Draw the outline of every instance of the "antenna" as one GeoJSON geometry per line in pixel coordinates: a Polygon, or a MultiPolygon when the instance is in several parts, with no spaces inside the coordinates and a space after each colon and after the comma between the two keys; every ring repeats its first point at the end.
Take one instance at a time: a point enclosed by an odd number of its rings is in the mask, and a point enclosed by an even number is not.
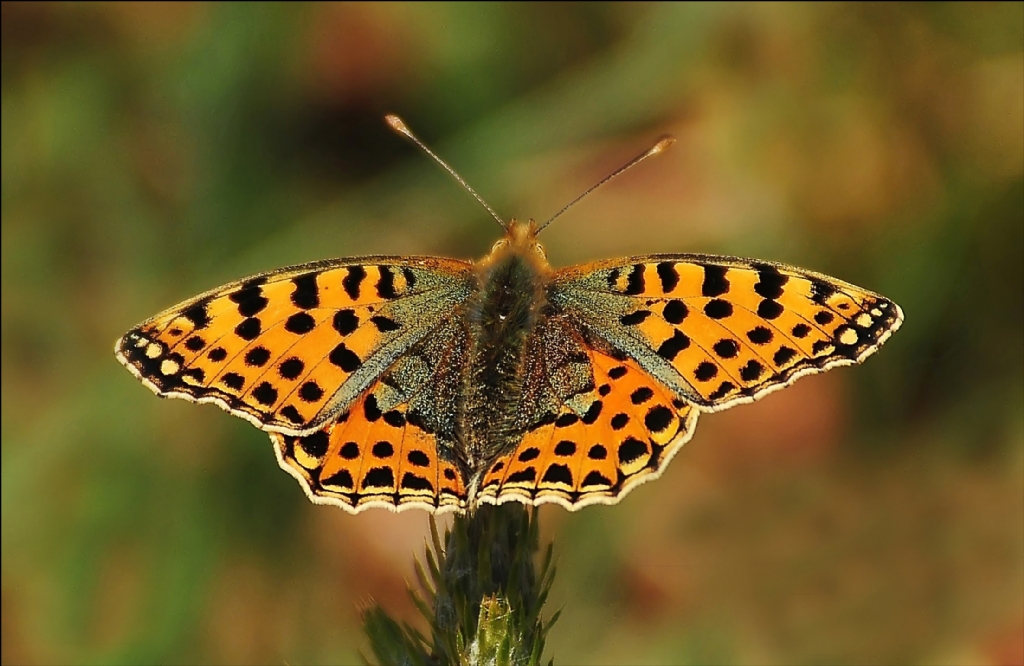
{"type": "Polygon", "coordinates": [[[604,178],[584,192],[560,210],[537,229],[538,233],[578,202],[598,188],[648,158],[663,152],[675,142],[675,138],[670,135],[664,135],[649,149],[636,157],[604,178]]]}
{"type": "Polygon", "coordinates": [[[443,168],[466,190],[477,200],[498,223],[503,229],[508,230],[507,224],[501,218],[465,180],[451,167],[415,136],[398,116],[389,113],[385,118],[386,123],[395,131],[407,137],[443,168]]]}

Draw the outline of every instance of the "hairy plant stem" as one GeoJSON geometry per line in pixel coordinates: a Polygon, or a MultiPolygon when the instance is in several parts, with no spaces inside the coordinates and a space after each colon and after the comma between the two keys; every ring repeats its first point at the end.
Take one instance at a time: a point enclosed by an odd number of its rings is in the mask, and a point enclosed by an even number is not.
{"type": "Polygon", "coordinates": [[[486,504],[470,514],[457,516],[442,540],[433,517],[430,521],[431,537],[423,559],[414,563],[420,590],[409,588],[411,597],[429,625],[429,637],[406,623],[396,622],[376,603],[363,613],[365,631],[376,659],[380,664],[439,665],[470,665],[485,664],[525,666],[540,664],[547,632],[559,616],[557,611],[545,622],[541,615],[555,572],[550,544],[538,567],[539,532],[536,512],[514,502],[495,507],[486,504]]]}

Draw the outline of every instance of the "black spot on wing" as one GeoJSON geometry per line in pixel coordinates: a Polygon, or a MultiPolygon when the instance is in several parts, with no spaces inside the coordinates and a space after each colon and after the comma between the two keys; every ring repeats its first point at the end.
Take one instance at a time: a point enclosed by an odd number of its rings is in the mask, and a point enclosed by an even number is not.
{"type": "Polygon", "coordinates": [[[540,454],[540,450],[536,447],[529,447],[521,452],[518,456],[518,460],[521,462],[529,462],[533,460],[538,458],[540,454]]]}
{"type": "Polygon", "coordinates": [[[812,300],[816,303],[820,305],[826,306],[830,297],[836,293],[836,288],[826,282],[819,279],[811,279],[811,290],[812,300]]]}
{"type": "Polygon", "coordinates": [[[536,471],[534,467],[529,467],[509,475],[506,480],[506,483],[515,483],[532,482],[536,480],[536,471]]]}
{"type": "Polygon", "coordinates": [[[402,267],[402,272],[406,282],[406,288],[407,292],[412,292],[416,283],[416,277],[415,272],[411,269],[407,267],[402,267]]]}
{"type": "Polygon", "coordinates": [[[599,400],[595,400],[590,406],[586,414],[582,418],[582,423],[589,425],[595,423],[601,412],[604,404],[599,400]]]}
{"type": "Polygon", "coordinates": [[[757,311],[758,316],[764,319],[772,320],[781,315],[784,311],[784,306],[775,300],[765,299],[760,302],[757,311]]]}
{"type": "Polygon", "coordinates": [[[182,377],[190,377],[195,380],[196,384],[201,384],[205,379],[205,372],[200,368],[190,368],[185,370],[181,373],[182,377]]]}
{"type": "Polygon", "coordinates": [[[647,310],[640,310],[620,316],[620,321],[623,325],[632,326],[640,324],[651,315],[651,312],[647,310]]]}
{"type": "Polygon", "coordinates": [[[322,398],[324,393],[323,389],[314,381],[306,381],[301,387],[299,391],[299,396],[301,400],[311,403],[316,402],[322,398]]]}
{"type": "Polygon", "coordinates": [[[277,400],[278,394],[277,390],[272,385],[267,382],[261,382],[252,392],[253,397],[261,404],[266,406],[270,406],[277,400]]]}
{"type": "Polygon", "coordinates": [[[736,389],[736,386],[732,383],[728,381],[723,381],[717,389],[709,395],[708,399],[711,401],[715,401],[724,397],[732,391],[736,389]]]}
{"type": "Polygon", "coordinates": [[[556,427],[561,428],[567,427],[573,425],[579,421],[579,417],[573,413],[569,412],[559,416],[555,421],[556,427]]]}
{"type": "Polygon", "coordinates": [[[394,278],[394,274],[391,268],[387,266],[379,266],[378,270],[380,274],[380,278],[377,284],[377,292],[380,297],[384,299],[395,299],[398,295],[395,289],[394,278]]]}
{"type": "Polygon", "coordinates": [[[668,293],[672,292],[678,284],[679,280],[679,275],[674,263],[668,262],[663,262],[658,264],[656,269],[661,283],[663,292],[668,293]]]}
{"type": "Polygon", "coordinates": [[[585,488],[589,486],[609,486],[613,485],[612,481],[597,471],[590,471],[584,479],[581,485],[581,488],[585,488]]]}
{"type": "Polygon", "coordinates": [[[573,477],[571,472],[566,465],[556,463],[549,466],[546,471],[541,482],[565,484],[571,486],[573,485],[573,477]]]}
{"type": "Polygon", "coordinates": [[[375,487],[384,487],[388,488],[394,486],[394,475],[392,469],[388,467],[377,467],[371,469],[366,475],[362,484],[364,488],[375,487]]]}
{"type": "Polygon", "coordinates": [[[280,414],[293,423],[298,424],[302,424],[305,422],[303,418],[299,413],[295,407],[291,405],[288,405],[280,410],[280,414]]]}
{"type": "Polygon", "coordinates": [[[298,378],[304,370],[304,363],[296,357],[291,357],[280,364],[278,369],[279,373],[283,378],[291,380],[298,378]]]}
{"type": "Polygon", "coordinates": [[[666,429],[672,423],[673,415],[669,409],[661,405],[657,405],[648,411],[644,419],[645,425],[651,432],[660,432],[666,429]]]}
{"type": "Polygon", "coordinates": [[[639,405],[645,403],[653,397],[654,393],[649,387],[638,387],[631,395],[631,402],[635,405],[639,405]]]}
{"type": "Polygon", "coordinates": [[[329,438],[326,432],[321,430],[311,435],[298,438],[298,443],[305,452],[312,457],[319,458],[326,454],[329,444],[329,438]]]}
{"type": "Polygon", "coordinates": [[[555,447],[554,451],[556,455],[565,457],[574,455],[577,449],[577,446],[575,442],[568,440],[561,440],[555,447]]]}
{"type": "Polygon", "coordinates": [[[619,445],[618,452],[618,456],[620,464],[628,464],[647,454],[649,451],[647,444],[633,437],[628,437],[619,445]]]}
{"type": "Polygon", "coordinates": [[[714,363],[708,362],[703,362],[698,365],[694,372],[695,378],[699,381],[708,381],[714,378],[718,372],[718,367],[714,363]]]}
{"type": "Polygon", "coordinates": [[[284,328],[289,332],[296,334],[304,334],[313,330],[316,325],[316,321],[312,316],[305,312],[300,312],[290,316],[286,321],[284,328]]]}
{"type": "Polygon", "coordinates": [[[786,346],[781,346],[776,352],[773,357],[773,362],[778,366],[783,366],[796,356],[796,351],[786,346]]]}
{"type": "Polygon", "coordinates": [[[311,272],[291,279],[295,287],[291,297],[292,303],[297,307],[304,309],[309,309],[319,307],[319,292],[317,284],[317,272],[311,272]]]}
{"type": "Polygon", "coordinates": [[[408,453],[407,458],[410,464],[419,467],[430,467],[430,459],[424,451],[414,450],[408,453]]]}
{"type": "Polygon", "coordinates": [[[739,349],[738,343],[731,339],[722,339],[715,343],[713,347],[715,354],[722,358],[733,358],[737,356],[739,349]]]}
{"type": "Polygon", "coordinates": [[[403,428],[406,424],[406,419],[402,412],[396,410],[392,410],[383,414],[384,422],[395,428],[403,428]]]}
{"type": "Polygon", "coordinates": [[[705,315],[712,319],[718,320],[726,318],[732,315],[733,311],[733,305],[727,301],[720,299],[713,299],[706,304],[704,308],[705,315]]]}
{"type": "Polygon", "coordinates": [[[209,302],[209,298],[205,298],[192,305],[183,312],[182,316],[191,322],[195,329],[202,329],[208,326],[210,322],[207,310],[209,302]]]}
{"type": "Polygon", "coordinates": [[[673,336],[664,341],[659,347],[656,353],[663,358],[670,361],[674,359],[679,352],[687,349],[690,345],[690,339],[679,330],[675,330],[673,336]]]}
{"type": "Polygon", "coordinates": [[[356,354],[346,347],[344,343],[339,343],[332,351],[329,356],[330,362],[343,370],[347,373],[353,372],[362,365],[362,361],[356,354]]]}
{"type": "Polygon", "coordinates": [[[628,278],[625,293],[631,295],[642,294],[645,288],[644,269],[644,264],[637,264],[633,266],[628,278]]]}
{"type": "Polygon", "coordinates": [[[400,329],[401,325],[395,321],[387,317],[381,316],[375,316],[370,319],[379,332],[392,332],[400,329]]]}
{"type": "Polygon", "coordinates": [[[715,265],[703,265],[704,278],[702,286],[702,295],[709,297],[715,297],[728,293],[730,286],[729,282],[726,276],[727,271],[727,267],[715,265]]]}
{"type": "Polygon", "coordinates": [[[351,489],[355,486],[351,475],[348,470],[342,470],[328,478],[320,481],[321,486],[337,487],[351,489]]]}
{"type": "Polygon", "coordinates": [[[259,318],[251,317],[244,320],[235,327],[234,332],[238,337],[250,342],[260,335],[262,326],[259,318]]]}
{"type": "Polygon", "coordinates": [[[382,417],[382,412],[379,407],[376,397],[372,393],[364,400],[364,413],[367,420],[374,423],[382,417]]]}
{"type": "Polygon", "coordinates": [[[366,276],[366,270],[361,266],[349,266],[346,275],[342,282],[342,287],[351,299],[355,300],[359,298],[362,282],[366,276]]]}
{"type": "Polygon", "coordinates": [[[244,283],[239,290],[229,295],[229,299],[233,302],[237,304],[239,314],[244,317],[250,317],[255,315],[262,311],[267,305],[269,301],[262,293],[261,285],[265,283],[266,278],[258,278],[244,283]]]}
{"type": "Polygon", "coordinates": [[[407,490],[434,492],[434,487],[426,478],[407,472],[402,476],[401,488],[407,490]]]}
{"type": "Polygon", "coordinates": [[[749,383],[758,379],[764,371],[764,367],[756,360],[750,360],[740,371],[740,376],[742,380],[749,383]]]}
{"type": "Polygon", "coordinates": [[[222,376],[220,381],[226,386],[237,391],[243,387],[245,379],[237,373],[229,372],[222,376]]]}
{"type": "Polygon", "coordinates": [[[754,288],[756,293],[766,299],[778,299],[784,292],[784,286],[789,280],[788,276],[781,274],[776,267],[769,265],[759,265],[756,267],[759,279],[754,288]]]}
{"type": "Polygon", "coordinates": [[[254,367],[261,367],[266,364],[270,357],[270,351],[264,347],[258,346],[249,350],[245,355],[244,360],[247,365],[254,367]]]}
{"type": "Polygon", "coordinates": [[[618,379],[627,374],[627,369],[622,366],[617,366],[610,369],[608,372],[609,377],[614,380],[618,379]]]}
{"type": "Polygon", "coordinates": [[[675,324],[681,324],[688,314],[688,309],[682,300],[674,299],[667,302],[663,310],[663,316],[668,323],[675,324]]]}
{"type": "Polygon", "coordinates": [[[339,311],[334,315],[332,323],[333,327],[340,335],[344,336],[348,335],[357,330],[359,323],[359,318],[352,309],[345,309],[339,311]]]}
{"type": "Polygon", "coordinates": [[[390,458],[394,453],[394,447],[392,443],[387,441],[378,441],[373,446],[371,450],[372,455],[377,458],[390,458]]]}

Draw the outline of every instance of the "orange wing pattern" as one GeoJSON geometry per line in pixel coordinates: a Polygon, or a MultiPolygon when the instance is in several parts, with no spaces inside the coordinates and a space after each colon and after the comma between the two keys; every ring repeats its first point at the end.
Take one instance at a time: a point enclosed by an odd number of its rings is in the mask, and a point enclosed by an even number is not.
{"type": "Polygon", "coordinates": [[[337,505],[353,513],[376,506],[397,510],[422,508],[437,512],[465,509],[466,493],[459,468],[443,455],[452,448],[439,445],[438,436],[428,432],[404,403],[382,412],[377,398],[383,386],[378,384],[332,422],[312,434],[300,437],[271,433],[280,465],[300,481],[313,502],[337,505]]]}
{"type": "Polygon", "coordinates": [[[318,430],[305,436],[271,434],[280,465],[298,479],[314,502],[336,504],[354,513],[376,505],[399,511],[413,506],[437,512],[466,509],[465,475],[456,443],[456,410],[467,341],[461,309],[455,309],[431,330],[430,334],[402,354],[358,400],[318,430]]]}
{"type": "Polygon", "coordinates": [[[633,360],[622,355],[618,358],[602,351],[587,349],[593,377],[592,389],[579,397],[587,407],[582,416],[565,404],[557,414],[544,419],[525,435],[515,451],[498,458],[483,477],[476,501],[498,504],[513,500],[531,504],[554,502],[573,510],[595,503],[614,504],[638,484],[658,477],[671,458],[693,434],[699,412],[692,406],[678,399],[633,360]]]}
{"type": "Polygon", "coordinates": [[[874,352],[902,324],[902,312],[894,303],[881,296],[827,276],[788,266],[732,258],[697,255],[665,255],[606,262],[563,270],[557,273],[551,297],[593,334],[632,357],[657,380],[704,411],[715,411],[753,400],[773,390],[787,386],[800,376],[822,372],[832,367],[858,363],[874,352]]]}
{"type": "Polygon", "coordinates": [[[262,274],[220,287],[174,307],[137,326],[116,343],[117,358],[158,395],[212,403],[267,430],[297,435],[311,432],[332,419],[364,392],[401,354],[419,340],[469,294],[469,263],[435,258],[367,257],[311,263],[262,274]]]}

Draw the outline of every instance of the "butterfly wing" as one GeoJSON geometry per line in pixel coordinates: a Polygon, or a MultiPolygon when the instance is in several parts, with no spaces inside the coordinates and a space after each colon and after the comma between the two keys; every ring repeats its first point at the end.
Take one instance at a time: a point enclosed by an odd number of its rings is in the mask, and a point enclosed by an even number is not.
{"type": "Polygon", "coordinates": [[[461,372],[467,347],[461,312],[457,308],[424,338],[400,357],[363,396],[315,433],[301,437],[271,433],[280,465],[299,480],[313,502],[338,505],[354,514],[376,505],[395,510],[417,507],[439,512],[466,508],[466,491],[455,451],[457,403],[461,386],[461,372]]]}
{"type": "Polygon", "coordinates": [[[118,340],[114,349],[119,361],[158,395],[214,404],[267,430],[295,435],[314,433],[350,406],[406,351],[436,327],[445,315],[467,298],[471,289],[471,264],[449,259],[405,257],[365,257],[317,262],[286,268],[234,282],[195,297],[147,320],[118,340]]]}
{"type": "Polygon", "coordinates": [[[661,255],[610,261],[557,271],[547,294],[557,312],[536,332],[521,412],[531,419],[517,448],[493,462],[480,483],[479,501],[497,503],[514,500],[532,504],[555,502],[573,510],[594,503],[615,504],[636,485],[658,477],[674,454],[693,434],[700,411],[715,411],[755,399],[802,376],[861,361],[871,354],[902,324],[902,314],[897,305],[881,296],[827,276],[784,265],[705,255],[661,255]]]}
{"type": "Polygon", "coordinates": [[[567,317],[546,321],[536,336],[538,348],[528,359],[524,405],[519,411],[533,419],[515,450],[498,458],[482,478],[476,500],[496,504],[514,500],[530,504],[553,502],[574,510],[593,503],[615,504],[636,485],[658,477],[673,455],[692,436],[699,412],[690,404],[678,398],[634,360],[597,340],[589,340],[567,317]]]}
{"type": "Polygon", "coordinates": [[[895,303],[879,295],[828,276],[785,265],[727,257],[682,254],[636,257],[570,268],[557,272],[549,292],[550,301],[581,323],[588,333],[626,354],[677,396],[705,411],[715,411],[751,401],[791,383],[801,376],[819,373],[837,366],[858,363],[876,351],[902,323],[903,314],[895,303]]]}

